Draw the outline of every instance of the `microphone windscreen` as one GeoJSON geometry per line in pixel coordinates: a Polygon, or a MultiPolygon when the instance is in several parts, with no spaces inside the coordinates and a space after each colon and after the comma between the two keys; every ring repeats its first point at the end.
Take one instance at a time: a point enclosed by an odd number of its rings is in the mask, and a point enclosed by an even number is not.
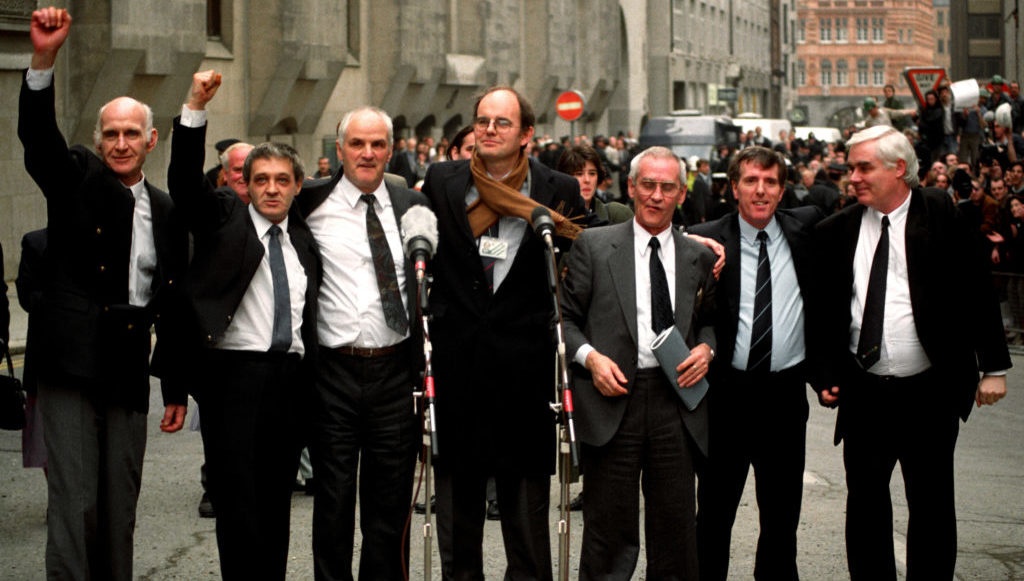
{"type": "Polygon", "coordinates": [[[402,217],[400,223],[403,240],[403,249],[408,256],[410,249],[410,244],[414,239],[421,238],[428,242],[430,247],[430,253],[431,257],[438,246],[438,232],[436,215],[428,208],[422,205],[413,205],[402,217]]]}
{"type": "Polygon", "coordinates": [[[530,220],[534,230],[539,233],[540,233],[542,229],[551,229],[549,230],[552,234],[554,230],[554,223],[548,208],[542,205],[538,205],[531,213],[531,218],[530,220]]]}

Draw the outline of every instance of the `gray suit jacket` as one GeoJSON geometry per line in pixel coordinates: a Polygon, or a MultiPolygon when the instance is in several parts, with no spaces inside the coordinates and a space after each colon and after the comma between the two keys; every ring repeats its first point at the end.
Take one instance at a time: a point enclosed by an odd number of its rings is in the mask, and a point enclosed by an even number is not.
{"type": "MultiPolygon", "coordinates": [[[[584,231],[576,240],[568,258],[568,273],[563,283],[562,300],[567,356],[571,359],[583,344],[588,343],[599,352],[615,361],[628,380],[627,390],[631,390],[636,378],[638,354],[637,301],[635,285],[634,234],[635,220],[584,231]]],[[[716,256],[709,250],[675,230],[675,323],[690,347],[703,342],[715,348],[713,321],[715,282],[712,271],[716,256]]],[[[606,444],[618,430],[630,396],[608,397],[601,395],[593,385],[589,372],[582,367],[573,364],[577,435],[587,445],[598,446],[606,444]]],[[[703,453],[707,452],[707,406],[703,403],[691,413],[680,402],[678,407],[683,423],[703,453]]]]}

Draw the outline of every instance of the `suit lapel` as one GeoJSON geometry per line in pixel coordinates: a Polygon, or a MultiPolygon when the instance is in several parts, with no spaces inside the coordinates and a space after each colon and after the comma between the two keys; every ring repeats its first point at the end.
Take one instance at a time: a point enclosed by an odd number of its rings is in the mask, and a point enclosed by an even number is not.
{"type": "Polygon", "coordinates": [[[811,280],[804,278],[809,276],[812,257],[807,233],[800,222],[794,217],[784,211],[779,211],[774,214],[785,237],[794,263],[794,268],[801,291],[806,292],[810,288],[811,280]]]}
{"type": "MultiPolygon", "coordinates": [[[[466,163],[466,172],[450,170],[444,178],[445,188],[445,196],[448,202],[448,206],[453,218],[453,223],[457,225],[465,243],[475,245],[475,239],[470,228],[466,211],[466,194],[469,188],[472,174],[466,163]]],[[[457,169],[462,164],[453,164],[457,169]]]]}
{"type": "Polygon", "coordinates": [[[740,218],[738,213],[734,213],[723,230],[721,242],[725,248],[726,256],[726,265],[721,276],[721,287],[726,294],[730,316],[729,321],[738,321],[739,315],[739,309],[741,277],[741,257],[739,225],[738,221],[740,218]]]}
{"type": "Polygon", "coordinates": [[[607,266],[617,294],[621,310],[627,323],[627,327],[634,344],[638,344],[636,282],[635,275],[635,260],[633,224],[632,220],[620,226],[607,226],[619,228],[619,235],[613,238],[611,242],[611,250],[607,262],[607,266]]]}
{"type": "Polygon", "coordinates": [[[929,235],[926,208],[920,190],[912,190],[905,229],[905,247],[909,286],[912,306],[917,312],[921,312],[927,300],[924,294],[926,290],[926,282],[924,274],[930,267],[928,259],[929,255],[927,245],[929,235]]]}
{"type": "Polygon", "coordinates": [[[675,303],[674,316],[676,325],[685,338],[690,332],[690,321],[692,316],[696,311],[694,302],[702,300],[703,289],[696,288],[697,277],[692,275],[696,270],[696,262],[697,254],[687,247],[682,232],[673,228],[672,232],[675,245],[675,303]]]}

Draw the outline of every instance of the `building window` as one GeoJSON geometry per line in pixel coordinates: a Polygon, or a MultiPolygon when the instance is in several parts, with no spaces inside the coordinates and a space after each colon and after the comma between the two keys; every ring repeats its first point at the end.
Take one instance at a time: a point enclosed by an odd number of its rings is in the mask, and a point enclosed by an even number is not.
{"type": "Polygon", "coordinates": [[[797,63],[796,80],[798,86],[806,86],[806,68],[804,60],[799,59],[797,63]]]}
{"type": "Polygon", "coordinates": [[[220,0],[207,0],[207,34],[208,38],[218,40],[222,39],[222,12],[220,0]]]}
{"type": "Polygon", "coordinates": [[[825,43],[832,43],[832,39],[831,18],[824,18],[820,20],[819,32],[820,34],[820,42],[824,44],[825,43]]]}
{"type": "Polygon", "coordinates": [[[912,32],[913,34],[913,29],[907,29],[906,33],[907,35],[906,37],[908,45],[913,43],[913,37],[912,32]]]}
{"type": "Polygon", "coordinates": [[[823,88],[832,85],[832,69],[831,62],[827,59],[823,59],[820,64],[821,69],[820,74],[820,83],[823,88]]]}
{"type": "Polygon", "coordinates": [[[806,39],[806,19],[798,19],[797,27],[796,32],[796,39],[797,43],[805,43],[806,39]]]}
{"type": "Polygon", "coordinates": [[[868,61],[865,59],[859,59],[857,65],[857,78],[856,82],[857,86],[867,86],[869,81],[869,72],[868,61]]]}
{"type": "Polygon", "coordinates": [[[872,18],[872,42],[879,43],[884,42],[884,18],[872,18]]]}
{"type": "Polygon", "coordinates": [[[937,53],[939,54],[943,54],[944,52],[944,39],[937,39],[937,53]]]}
{"type": "Polygon", "coordinates": [[[848,43],[848,32],[847,28],[848,24],[847,18],[835,18],[835,39],[837,43],[848,43]]]}
{"type": "Polygon", "coordinates": [[[847,86],[848,82],[848,71],[847,62],[845,59],[837,60],[836,67],[836,86],[847,86]]]}
{"type": "Polygon", "coordinates": [[[885,65],[884,61],[880,59],[876,59],[873,64],[873,77],[872,81],[874,86],[884,86],[885,82],[885,65]]]}
{"type": "Polygon", "coordinates": [[[937,10],[936,13],[937,22],[937,26],[943,26],[944,24],[944,12],[941,10],[937,10]]]}
{"type": "Polygon", "coordinates": [[[898,42],[899,44],[903,44],[904,40],[904,33],[903,29],[899,29],[898,32],[898,42]]]}
{"type": "Polygon", "coordinates": [[[869,22],[868,18],[856,18],[856,38],[857,42],[862,43],[868,42],[869,38],[869,22]]]}

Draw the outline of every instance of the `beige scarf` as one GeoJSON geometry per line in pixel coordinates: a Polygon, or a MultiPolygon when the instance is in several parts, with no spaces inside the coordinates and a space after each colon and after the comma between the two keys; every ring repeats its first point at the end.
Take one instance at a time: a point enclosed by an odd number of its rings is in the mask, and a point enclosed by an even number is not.
{"type": "MultiPolygon", "coordinates": [[[[529,166],[527,157],[521,153],[513,170],[500,181],[490,178],[483,166],[483,162],[474,151],[469,165],[480,197],[467,207],[467,215],[474,237],[479,237],[484,233],[503,216],[518,217],[530,221],[532,210],[540,204],[527,196],[523,196],[519,191],[528,174],[529,166]]],[[[559,212],[553,210],[551,214],[555,224],[556,234],[573,240],[583,229],[559,212]]],[[[561,202],[557,210],[563,209],[561,202]]]]}

